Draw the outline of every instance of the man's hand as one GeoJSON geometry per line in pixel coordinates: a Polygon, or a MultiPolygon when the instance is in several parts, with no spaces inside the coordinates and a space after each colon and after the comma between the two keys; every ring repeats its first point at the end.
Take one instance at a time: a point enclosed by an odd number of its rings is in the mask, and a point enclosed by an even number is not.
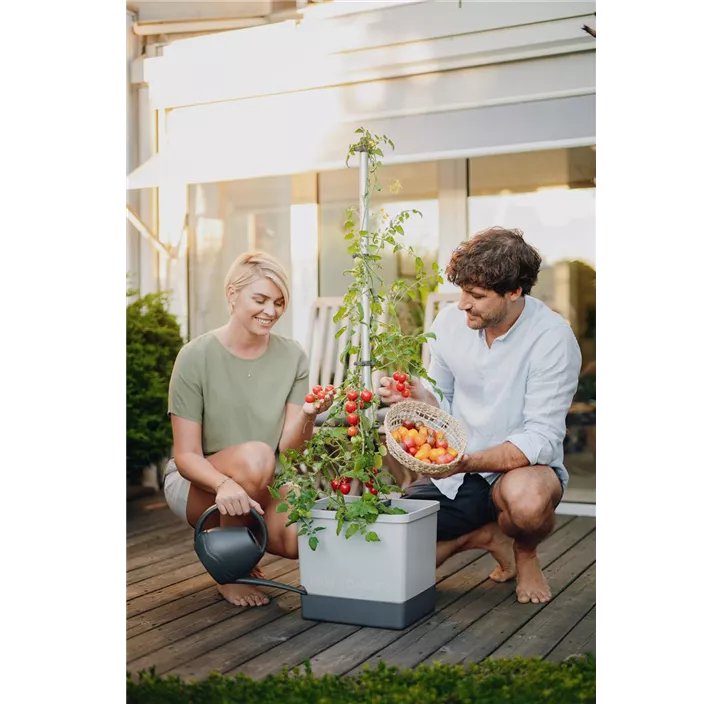
{"type": "Polygon", "coordinates": [[[335,398],[337,391],[332,392],[328,391],[322,396],[320,400],[317,400],[311,403],[306,401],[302,408],[304,414],[314,417],[319,414],[323,413],[331,407],[335,398]]]}
{"type": "Polygon", "coordinates": [[[419,379],[414,379],[410,377],[404,382],[410,393],[408,397],[404,397],[397,389],[397,381],[390,377],[381,377],[380,385],[376,392],[382,400],[390,406],[401,401],[412,399],[428,403],[429,401],[427,392],[421,383],[419,379]]]}
{"type": "Polygon", "coordinates": [[[452,476],[456,474],[463,473],[470,471],[469,462],[469,455],[465,454],[462,455],[457,464],[446,472],[442,474],[435,474],[431,476],[436,479],[441,479],[446,478],[452,476]]]}

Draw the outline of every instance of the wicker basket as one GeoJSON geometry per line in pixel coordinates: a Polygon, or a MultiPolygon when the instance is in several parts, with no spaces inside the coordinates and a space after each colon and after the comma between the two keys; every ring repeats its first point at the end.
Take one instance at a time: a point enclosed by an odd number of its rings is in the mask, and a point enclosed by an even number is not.
{"type": "Polygon", "coordinates": [[[457,420],[439,408],[419,401],[402,401],[392,406],[385,417],[386,443],[390,453],[405,468],[419,474],[434,476],[438,474],[444,474],[455,467],[465,452],[467,441],[467,436],[464,428],[457,420]],[[444,432],[450,446],[457,450],[458,454],[451,463],[444,465],[428,464],[416,459],[413,455],[408,454],[398,442],[392,437],[391,433],[400,428],[405,419],[412,419],[421,422],[434,430],[439,430],[444,432]]]}

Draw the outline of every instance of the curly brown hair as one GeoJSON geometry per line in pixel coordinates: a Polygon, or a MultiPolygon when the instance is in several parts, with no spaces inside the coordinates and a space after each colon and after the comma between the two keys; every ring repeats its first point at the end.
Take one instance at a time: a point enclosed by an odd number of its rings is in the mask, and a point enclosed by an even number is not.
{"type": "Polygon", "coordinates": [[[449,282],[460,287],[478,287],[496,292],[501,295],[521,288],[523,296],[529,294],[537,279],[542,260],[537,250],[525,241],[521,230],[494,226],[481,231],[468,240],[464,241],[453,253],[446,269],[446,275],[449,282]]]}

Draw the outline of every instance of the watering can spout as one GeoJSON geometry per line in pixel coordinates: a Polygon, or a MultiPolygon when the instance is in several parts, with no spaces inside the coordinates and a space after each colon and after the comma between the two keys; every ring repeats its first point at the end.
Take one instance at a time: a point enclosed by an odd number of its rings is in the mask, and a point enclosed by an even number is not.
{"type": "Polygon", "coordinates": [[[243,584],[249,584],[259,586],[265,586],[273,588],[279,588],[285,590],[292,591],[304,595],[308,594],[307,590],[302,586],[297,587],[280,583],[275,581],[251,577],[245,577],[234,580],[234,583],[243,584]]]}

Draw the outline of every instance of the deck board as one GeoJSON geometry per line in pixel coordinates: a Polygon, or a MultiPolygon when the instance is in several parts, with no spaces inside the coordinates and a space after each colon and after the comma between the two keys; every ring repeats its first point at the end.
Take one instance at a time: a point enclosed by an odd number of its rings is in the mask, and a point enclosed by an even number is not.
{"type": "MultiPolygon", "coordinates": [[[[314,674],[355,674],[382,661],[403,668],[436,661],[458,663],[514,655],[531,655],[559,661],[574,654],[595,650],[595,519],[558,515],[554,533],[539,547],[539,557],[555,597],[546,605],[517,604],[514,581],[497,585],[487,577],[496,562],[480,549],[455,555],[437,570],[437,598],[434,612],[403,630],[378,629],[303,620],[299,594],[280,590],[266,590],[272,600],[268,606],[242,609],[225,602],[193,552],[192,530],[162,505],[162,494],[129,502],[127,531],[127,671],[134,673],[154,666],[158,674],[173,673],[189,679],[200,679],[214,670],[230,674],[245,673],[257,679],[310,661],[314,674]]],[[[261,563],[267,578],[298,586],[298,562],[266,555],[261,563]]]]}

